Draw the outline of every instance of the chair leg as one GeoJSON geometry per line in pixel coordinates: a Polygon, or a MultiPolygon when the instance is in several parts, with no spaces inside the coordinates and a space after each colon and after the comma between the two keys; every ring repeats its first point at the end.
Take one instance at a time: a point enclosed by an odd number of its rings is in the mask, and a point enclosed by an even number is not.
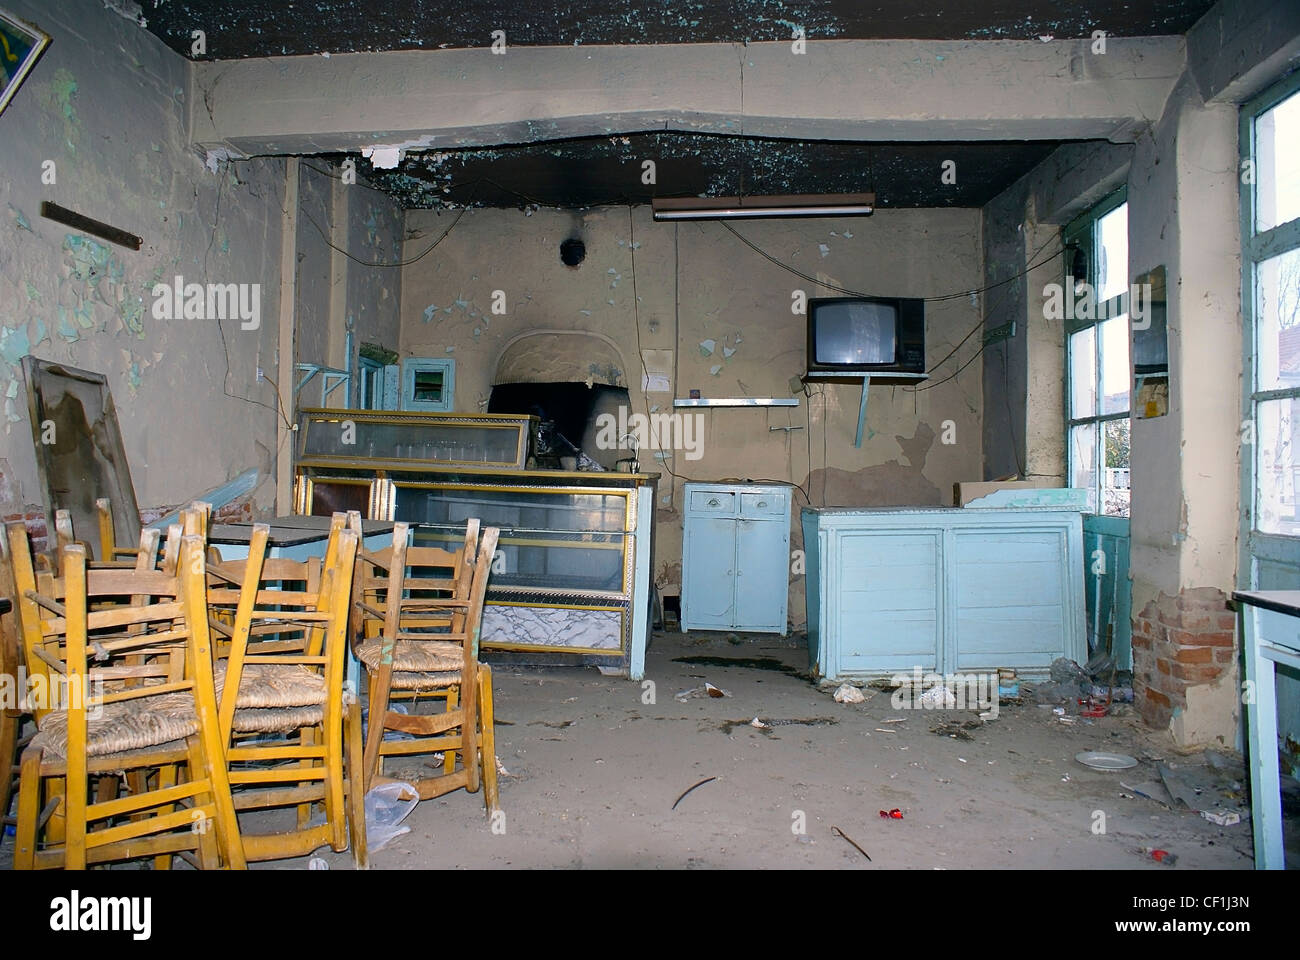
{"type": "Polygon", "coordinates": [[[345,756],[348,780],[347,815],[349,830],[349,841],[356,869],[369,870],[369,862],[364,807],[365,786],[362,755],[361,718],[360,702],[350,698],[346,704],[345,729],[345,756]]]}
{"type": "Polygon", "coordinates": [[[494,708],[492,686],[492,674],[490,666],[481,664],[479,668],[479,689],[478,693],[479,715],[481,726],[481,757],[485,807],[488,817],[500,809],[495,748],[494,717],[494,708]]]}
{"type": "MultiPolygon", "coordinates": [[[[447,749],[444,753],[444,775],[452,775],[455,771],[457,753],[455,749],[447,749]]],[[[448,687],[446,697],[446,711],[450,712],[456,709],[459,703],[459,695],[457,687],[448,687]]]]}
{"type": "Polygon", "coordinates": [[[40,766],[42,751],[38,748],[30,747],[22,753],[20,768],[20,779],[17,814],[16,841],[14,857],[14,870],[34,870],[39,828],[41,783],[40,766]]]}
{"type": "MultiPolygon", "coordinates": [[[[177,769],[175,764],[167,764],[159,768],[157,772],[157,784],[158,790],[177,785],[177,769]]],[[[154,856],[154,870],[170,870],[173,864],[173,855],[168,852],[154,856]]],[[[136,778],[133,782],[139,785],[132,788],[141,794],[149,790],[148,781],[148,772],[140,771],[135,774],[136,778]]],[[[174,810],[174,805],[167,805],[156,809],[156,814],[160,815],[174,810]]]]}
{"type": "Polygon", "coordinates": [[[13,782],[13,768],[16,758],[16,751],[20,722],[20,718],[8,711],[0,710],[0,819],[8,814],[13,782]]]}
{"type": "Polygon", "coordinates": [[[370,687],[369,714],[369,722],[363,760],[367,792],[373,785],[375,780],[382,772],[382,760],[381,751],[386,725],[391,685],[392,666],[391,662],[387,664],[382,664],[372,676],[370,687]]]}

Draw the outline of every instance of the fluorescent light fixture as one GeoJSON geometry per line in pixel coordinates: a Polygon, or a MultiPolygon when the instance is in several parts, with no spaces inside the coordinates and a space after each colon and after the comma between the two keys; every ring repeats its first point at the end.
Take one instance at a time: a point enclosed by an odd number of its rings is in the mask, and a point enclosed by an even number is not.
{"type": "Polygon", "coordinates": [[[652,203],[653,218],[657,221],[859,216],[872,214],[876,196],[872,193],[857,194],[843,194],[654,199],[652,203]]]}

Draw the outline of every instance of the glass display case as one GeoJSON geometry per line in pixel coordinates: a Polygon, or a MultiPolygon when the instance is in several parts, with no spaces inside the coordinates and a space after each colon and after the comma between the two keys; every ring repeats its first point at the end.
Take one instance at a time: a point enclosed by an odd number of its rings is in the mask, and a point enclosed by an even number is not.
{"type": "Polygon", "coordinates": [[[520,469],[526,459],[504,466],[507,433],[524,445],[536,424],[532,417],[379,413],[308,410],[295,471],[295,512],[326,516],[336,510],[358,509],[368,519],[409,522],[415,543],[456,547],[463,541],[466,520],[472,517],[501,531],[488,588],[480,644],[488,661],[534,664],[584,663],[640,679],[654,589],[650,580],[657,474],[520,469]],[[341,440],[344,429],[356,429],[349,444],[341,440]],[[444,457],[441,443],[452,445],[453,457],[444,457]],[[431,421],[417,429],[413,421],[431,421]]]}
{"type": "Polygon", "coordinates": [[[299,419],[298,464],[319,465],[368,463],[380,468],[419,464],[421,470],[445,470],[471,466],[504,469],[524,469],[539,422],[537,417],[517,415],[314,409],[301,410],[299,419]]]}

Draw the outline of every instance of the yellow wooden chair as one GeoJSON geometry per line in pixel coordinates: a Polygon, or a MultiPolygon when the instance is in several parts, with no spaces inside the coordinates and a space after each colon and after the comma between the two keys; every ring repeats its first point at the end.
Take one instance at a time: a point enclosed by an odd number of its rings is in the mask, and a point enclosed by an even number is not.
{"type": "Polygon", "coordinates": [[[391,548],[367,555],[366,563],[374,569],[363,580],[356,604],[362,626],[354,650],[367,671],[370,717],[365,747],[364,770],[367,790],[381,777],[384,758],[444,752],[442,774],[412,778],[422,800],[463,787],[474,793],[482,786],[488,814],[498,809],[491,669],[478,661],[478,642],[487,582],[500,531],[487,527],[480,538],[477,519],[467,525],[466,545],[459,553],[408,545],[408,525],[396,523],[391,548]],[[439,714],[405,714],[389,709],[394,700],[407,699],[415,707],[426,697],[444,697],[447,709],[439,714]],[[391,729],[409,734],[413,739],[387,740],[383,734],[391,729]]]}
{"type": "MultiPolygon", "coordinates": [[[[9,543],[7,536],[0,536],[0,596],[11,601],[11,610],[7,613],[0,613],[0,680],[16,685],[21,672],[22,660],[20,651],[16,587],[9,543]]],[[[15,705],[0,703],[0,824],[4,823],[8,815],[14,774],[14,763],[21,726],[22,711],[15,705]]]]}
{"type": "Polygon", "coordinates": [[[204,545],[197,536],[183,538],[175,576],[152,568],[147,556],[140,559],[141,569],[88,569],[86,550],[76,543],[64,546],[62,578],[42,577],[39,592],[26,543],[19,552],[13,527],[9,528],[28,663],[42,661],[66,692],[59,707],[36,710],[38,732],[21,757],[15,863],[17,869],[61,867],[80,869],[94,863],[180,854],[203,868],[244,868],[245,860],[225,766],[213,673],[205,590],[204,545]],[[133,789],[125,796],[103,800],[89,795],[92,776],[135,773],[133,789]],[[57,813],[60,829],[51,831],[57,813]]]}
{"type": "Polygon", "coordinates": [[[328,843],[337,852],[351,847],[357,867],[367,867],[361,765],[360,708],[355,696],[346,696],[343,686],[350,601],[358,539],[337,514],[324,559],[304,562],[266,558],[269,526],[255,525],[246,560],[226,562],[213,569],[207,596],[214,615],[226,611],[225,624],[214,618],[211,626],[228,635],[228,657],[217,664],[220,716],[236,810],[247,812],[296,807],[296,828],[254,833],[247,816],[243,820],[244,849],[249,861],[303,856],[328,843]],[[316,807],[324,808],[324,823],[312,823],[311,814],[316,807]]]}

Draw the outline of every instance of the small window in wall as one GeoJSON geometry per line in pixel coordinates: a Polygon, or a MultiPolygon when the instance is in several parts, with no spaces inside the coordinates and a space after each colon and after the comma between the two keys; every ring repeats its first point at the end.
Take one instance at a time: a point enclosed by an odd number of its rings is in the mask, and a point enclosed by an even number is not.
{"type": "Polygon", "coordinates": [[[407,410],[448,412],[454,409],[454,360],[449,358],[409,358],[402,361],[402,378],[403,388],[401,408],[407,410]]]}
{"type": "Polygon", "coordinates": [[[1130,391],[1131,385],[1128,292],[1129,286],[1127,208],[1123,191],[1106,200],[1070,225],[1066,230],[1065,289],[1068,388],[1067,395],[1068,450],[1070,485],[1087,491],[1090,512],[1125,517],[1129,516],[1130,471],[1130,391]]]}
{"type": "Polygon", "coordinates": [[[1241,133],[1243,218],[1243,308],[1246,319],[1246,430],[1254,434],[1251,448],[1243,444],[1244,489],[1254,493],[1250,500],[1243,496],[1243,506],[1254,506],[1247,534],[1300,537],[1300,88],[1300,78],[1293,78],[1243,108],[1241,133]]]}

